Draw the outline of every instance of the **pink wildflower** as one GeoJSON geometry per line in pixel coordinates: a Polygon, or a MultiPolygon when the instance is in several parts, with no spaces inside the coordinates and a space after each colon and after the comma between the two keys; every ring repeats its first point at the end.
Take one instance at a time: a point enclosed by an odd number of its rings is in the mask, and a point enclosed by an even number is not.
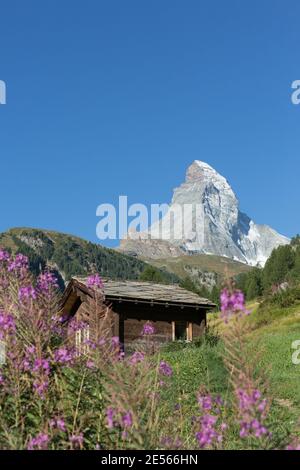
{"type": "Polygon", "coordinates": [[[110,429],[114,427],[115,425],[114,419],[115,415],[115,411],[112,407],[108,407],[106,411],[107,425],[108,428],[110,429]]]}
{"type": "Polygon", "coordinates": [[[41,433],[36,436],[36,437],[31,439],[28,444],[27,449],[30,450],[46,450],[48,446],[49,438],[49,436],[48,435],[44,433],[41,433]]]}
{"type": "Polygon", "coordinates": [[[159,372],[163,375],[168,376],[172,376],[173,372],[173,371],[170,365],[164,361],[161,361],[159,367],[159,372]]]}
{"type": "Polygon", "coordinates": [[[2,311],[0,311],[0,340],[4,338],[7,334],[10,335],[14,333],[15,331],[15,324],[14,317],[10,314],[8,314],[2,311]]]}
{"type": "Polygon", "coordinates": [[[84,438],[82,433],[81,433],[77,435],[74,434],[70,436],[69,440],[71,444],[73,444],[74,447],[80,448],[82,446],[84,438]]]}
{"type": "Polygon", "coordinates": [[[33,381],[33,388],[38,395],[39,395],[41,399],[44,399],[45,397],[45,393],[47,390],[49,386],[49,382],[47,378],[45,377],[44,376],[41,380],[40,378],[33,381]]]}
{"type": "Polygon", "coordinates": [[[266,413],[267,401],[261,398],[261,394],[259,390],[254,390],[250,392],[240,388],[236,390],[236,393],[238,401],[240,417],[240,437],[244,438],[245,437],[253,436],[257,438],[261,438],[262,436],[270,434],[267,429],[263,424],[266,417],[266,413]]]}
{"type": "Polygon", "coordinates": [[[10,257],[9,253],[6,251],[2,249],[0,249],[0,262],[5,262],[9,261],[10,257]]]}
{"type": "Polygon", "coordinates": [[[133,423],[132,416],[130,412],[126,412],[122,417],[122,422],[125,428],[126,427],[131,427],[133,423]]]}
{"type": "Polygon", "coordinates": [[[33,368],[33,372],[37,372],[42,371],[47,373],[48,375],[50,371],[50,364],[48,360],[46,359],[37,359],[34,361],[33,368]]]}
{"type": "Polygon", "coordinates": [[[29,264],[28,257],[23,255],[24,254],[17,254],[13,260],[11,260],[8,266],[8,271],[10,272],[14,272],[18,273],[23,274],[26,272],[27,272],[29,264]]]}
{"type": "Polygon", "coordinates": [[[168,437],[163,437],[161,440],[161,444],[164,448],[172,450],[181,450],[183,445],[182,441],[177,437],[176,438],[168,437]]]}
{"type": "Polygon", "coordinates": [[[130,364],[134,365],[138,363],[143,362],[145,358],[145,353],[137,351],[133,353],[129,360],[130,364]]]}
{"type": "Polygon", "coordinates": [[[153,325],[151,323],[147,322],[148,323],[145,323],[143,327],[141,335],[142,334],[144,336],[153,335],[155,333],[155,329],[153,325]]]}
{"type": "Polygon", "coordinates": [[[221,316],[226,323],[233,315],[239,315],[243,314],[248,315],[250,312],[246,309],[245,304],[245,298],[243,292],[237,290],[225,288],[221,293],[220,299],[221,301],[221,316]]]}
{"type": "Polygon", "coordinates": [[[293,451],[299,451],[300,449],[300,442],[295,439],[286,447],[286,450],[293,451]]]}
{"type": "MultiPolygon", "coordinates": [[[[131,427],[133,423],[132,414],[128,411],[124,413],[120,413],[122,412],[116,410],[112,407],[108,407],[106,411],[107,425],[108,428],[111,429],[118,427],[120,428],[127,429],[131,427]]],[[[124,437],[126,436],[126,432],[123,436],[124,437]]]]}
{"type": "Polygon", "coordinates": [[[66,428],[65,421],[61,418],[55,418],[50,421],[50,427],[58,430],[62,432],[66,432],[66,428]]]}
{"type": "Polygon", "coordinates": [[[36,294],[36,290],[31,286],[25,286],[27,287],[22,287],[19,289],[19,293],[18,296],[20,301],[24,301],[30,299],[36,299],[37,295],[36,294]]]}
{"type": "Polygon", "coordinates": [[[227,425],[221,421],[221,412],[220,408],[222,401],[219,397],[213,398],[209,395],[202,395],[198,394],[198,401],[202,414],[199,419],[195,418],[194,421],[200,426],[200,430],[196,432],[196,438],[201,449],[215,447],[219,446],[223,439],[223,432],[227,429],[227,425]]]}
{"type": "Polygon", "coordinates": [[[102,289],[104,286],[103,282],[101,278],[98,274],[94,274],[96,275],[92,275],[87,278],[87,287],[91,288],[102,289]]]}
{"type": "MultiPolygon", "coordinates": [[[[82,321],[78,321],[74,318],[70,320],[68,324],[68,328],[70,332],[74,332],[75,333],[77,331],[83,330],[88,327],[88,324],[86,322],[82,321]]],[[[62,322],[66,320],[68,318],[64,318],[62,321],[62,322]]]]}
{"type": "Polygon", "coordinates": [[[58,284],[57,279],[54,275],[54,274],[48,271],[42,273],[38,276],[37,283],[37,288],[42,292],[47,294],[53,289],[58,287],[58,284]]]}
{"type": "Polygon", "coordinates": [[[55,361],[60,364],[65,364],[71,362],[74,358],[74,354],[69,350],[65,347],[61,347],[56,350],[54,354],[55,361]]]}

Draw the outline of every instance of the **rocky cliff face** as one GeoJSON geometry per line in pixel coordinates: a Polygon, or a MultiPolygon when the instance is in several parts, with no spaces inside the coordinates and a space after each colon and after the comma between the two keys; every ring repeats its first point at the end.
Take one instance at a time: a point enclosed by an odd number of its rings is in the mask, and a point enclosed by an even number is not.
{"type": "Polygon", "coordinates": [[[177,256],[183,253],[188,254],[201,253],[218,255],[228,257],[252,265],[264,265],[274,248],[280,245],[289,243],[289,239],[279,234],[271,228],[265,225],[257,225],[245,214],[239,210],[239,203],[235,194],[226,179],[206,163],[196,160],[187,170],[185,182],[179,187],[175,189],[170,208],[161,220],[153,224],[139,239],[131,240],[123,240],[120,247],[121,250],[150,258],[158,258],[168,256],[177,256]],[[178,217],[178,208],[182,208],[187,205],[194,208],[192,212],[183,212],[183,218],[178,217]],[[188,230],[181,230],[183,220],[185,227],[192,227],[188,230]],[[182,235],[178,238],[180,231],[182,235]]]}

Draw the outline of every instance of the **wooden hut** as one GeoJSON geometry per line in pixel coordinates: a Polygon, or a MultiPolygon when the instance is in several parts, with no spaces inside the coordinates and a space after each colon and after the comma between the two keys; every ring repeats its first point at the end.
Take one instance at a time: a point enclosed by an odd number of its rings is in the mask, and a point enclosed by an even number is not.
{"type": "Polygon", "coordinates": [[[112,336],[118,336],[125,349],[131,349],[132,344],[141,339],[141,332],[145,323],[151,322],[155,329],[153,340],[159,343],[163,343],[180,339],[190,341],[201,335],[206,325],[206,313],[216,306],[212,302],[176,285],[153,284],[149,282],[104,280],[103,292],[95,299],[95,291],[87,286],[86,278],[73,278],[69,283],[63,295],[61,311],[67,321],[74,318],[79,321],[85,321],[89,327],[80,333],[85,337],[76,339],[77,346],[84,339],[89,338],[95,334],[94,330],[100,326],[107,329],[112,336]]]}

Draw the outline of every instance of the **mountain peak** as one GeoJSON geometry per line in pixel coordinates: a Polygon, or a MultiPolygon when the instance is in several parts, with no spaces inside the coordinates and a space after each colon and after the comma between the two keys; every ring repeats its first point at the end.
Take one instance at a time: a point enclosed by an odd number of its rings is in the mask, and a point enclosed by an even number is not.
{"type": "MultiPolygon", "coordinates": [[[[153,247],[153,253],[159,253],[159,240],[164,241],[164,251],[167,239],[170,246],[177,249],[172,251],[178,256],[178,250],[186,254],[195,254],[200,253],[217,255],[252,265],[264,265],[272,250],[280,245],[289,243],[289,239],[279,234],[271,228],[265,225],[258,225],[239,209],[239,201],[227,180],[212,167],[203,161],[195,160],[187,169],[185,182],[175,189],[169,210],[162,220],[154,223],[147,231],[148,239],[144,246],[148,256],[153,247]],[[176,229],[181,227],[183,221],[171,215],[176,213],[176,208],[187,205],[201,206],[203,216],[193,222],[194,229],[188,235],[184,234],[181,239],[175,238],[173,234],[182,232],[176,229]],[[172,226],[164,225],[164,221],[172,221],[172,226]],[[155,237],[155,246],[150,245],[155,237]]],[[[139,255],[143,250],[143,241],[139,249],[139,255]]],[[[126,251],[126,243],[122,243],[122,249],[126,251]]]]}
{"type": "Polygon", "coordinates": [[[195,160],[188,168],[186,172],[186,183],[200,181],[208,183],[214,183],[217,185],[225,187],[231,190],[231,188],[227,180],[211,166],[205,162],[199,160],[195,160]]]}
{"type": "Polygon", "coordinates": [[[199,160],[194,160],[194,161],[188,168],[186,174],[186,181],[197,181],[198,179],[202,179],[210,174],[217,174],[217,173],[211,166],[206,163],[199,160]]]}

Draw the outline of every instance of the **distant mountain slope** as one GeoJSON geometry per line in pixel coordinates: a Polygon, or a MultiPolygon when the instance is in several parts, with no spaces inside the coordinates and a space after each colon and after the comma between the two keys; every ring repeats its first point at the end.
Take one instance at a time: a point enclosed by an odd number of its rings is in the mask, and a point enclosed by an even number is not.
{"type": "MultiPolygon", "coordinates": [[[[60,280],[61,287],[74,275],[86,275],[92,272],[97,272],[103,276],[121,279],[138,279],[148,265],[143,261],[90,242],[74,236],[53,231],[28,228],[15,228],[0,234],[0,247],[5,248],[14,253],[21,252],[29,257],[31,270],[37,274],[47,266],[56,271],[60,280]]],[[[164,282],[178,282],[179,280],[176,275],[160,270],[159,270],[164,282]]]]}
{"type": "Polygon", "coordinates": [[[143,260],[149,262],[157,268],[161,268],[173,273],[182,279],[189,277],[197,287],[204,287],[210,290],[215,286],[220,285],[226,276],[233,277],[243,273],[247,273],[253,269],[253,268],[245,264],[227,258],[214,255],[197,254],[193,255],[186,255],[156,259],[149,259],[143,258],[143,260]]]}

